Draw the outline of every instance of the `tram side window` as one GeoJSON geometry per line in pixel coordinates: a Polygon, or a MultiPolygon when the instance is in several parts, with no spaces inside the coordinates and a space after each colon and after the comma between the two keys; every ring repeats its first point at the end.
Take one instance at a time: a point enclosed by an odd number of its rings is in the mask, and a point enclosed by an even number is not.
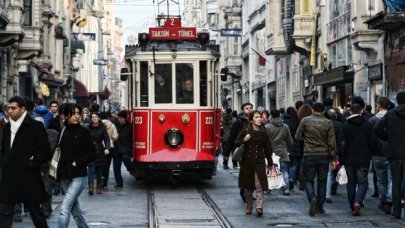
{"type": "Polygon", "coordinates": [[[194,103],[194,88],[193,65],[191,64],[176,64],[176,102],[179,104],[190,104],[194,103]]]}
{"type": "Polygon", "coordinates": [[[155,76],[154,74],[155,80],[155,103],[172,103],[172,75],[171,64],[159,64],[155,66],[155,76]]]}
{"type": "Polygon", "coordinates": [[[201,61],[200,64],[200,102],[200,106],[207,106],[207,68],[207,61],[201,61]]]}
{"type": "Polygon", "coordinates": [[[140,64],[140,94],[141,98],[140,99],[141,107],[147,107],[149,102],[148,97],[148,79],[149,75],[148,70],[148,62],[144,61],[141,61],[140,64]]]}

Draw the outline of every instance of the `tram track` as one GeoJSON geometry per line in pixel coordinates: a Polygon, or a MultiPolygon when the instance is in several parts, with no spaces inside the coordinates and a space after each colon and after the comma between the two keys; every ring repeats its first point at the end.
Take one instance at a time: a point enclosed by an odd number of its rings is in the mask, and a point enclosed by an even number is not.
{"type": "Polygon", "coordinates": [[[170,191],[170,195],[178,193],[174,199],[166,199],[162,202],[158,202],[160,196],[167,194],[167,189],[161,190],[157,189],[152,185],[148,185],[148,202],[149,224],[149,228],[157,228],[161,225],[165,224],[176,225],[174,224],[196,226],[201,225],[226,228],[231,228],[232,226],[215,202],[204,189],[200,186],[189,189],[180,191],[179,189],[170,191]],[[184,210],[182,215],[176,214],[177,207],[184,208],[185,205],[195,205],[194,208],[189,208],[184,210]],[[190,217],[190,213],[194,213],[196,214],[190,217]],[[166,209],[170,207],[170,212],[166,209]],[[179,197],[182,198],[180,202],[179,197]],[[173,211],[173,214],[169,213],[173,211]]]}

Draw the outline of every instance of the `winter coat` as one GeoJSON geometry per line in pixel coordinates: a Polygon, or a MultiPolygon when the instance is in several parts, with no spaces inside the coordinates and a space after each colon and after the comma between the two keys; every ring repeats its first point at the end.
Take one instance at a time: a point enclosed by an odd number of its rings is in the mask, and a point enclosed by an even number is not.
{"type": "Polygon", "coordinates": [[[107,165],[107,157],[104,152],[106,148],[107,149],[110,150],[110,140],[106,129],[102,123],[103,122],[99,122],[98,126],[94,127],[91,123],[89,126],[89,132],[95,146],[96,152],[96,160],[94,161],[94,165],[97,166],[103,166],[107,165]]]}
{"type": "Polygon", "coordinates": [[[131,156],[133,156],[132,146],[133,140],[133,129],[131,124],[127,122],[126,123],[122,125],[120,124],[117,125],[118,137],[118,141],[117,139],[116,144],[117,146],[116,151],[121,154],[128,154],[131,156]]]}
{"type": "Polygon", "coordinates": [[[294,122],[292,118],[289,114],[285,114],[287,115],[284,115],[284,122],[289,128],[291,136],[293,140],[293,144],[290,150],[289,151],[289,157],[295,157],[302,158],[303,154],[302,147],[302,145],[300,141],[295,139],[295,135],[297,131],[299,123],[300,120],[299,120],[297,116],[297,120],[294,122]]]}
{"type": "Polygon", "coordinates": [[[3,129],[2,157],[0,164],[1,173],[0,190],[0,203],[18,203],[22,202],[30,204],[38,204],[48,200],[50,196],[45,190],[41,175],[40,167],[42,163],[46,162],[51,159],[51,152],[45,128],[42,123],[32,119],[29,115],[26,115],[15,136],[12,148],[10,148],[11,134],[10,127],[10,123],[6,124],[3,129]],[[29,160],[32,155],[34,160],[29,160]]]}
{"type": "Polygon", "coordinates": [[[103,119],[102,122],[107,130],[108,135],[110,140],[110,147],[113,148],[114,148],[114,142],[118,140],[118,132],[115,125],[109,120],[107,119],[103,119]]]}
{"type": "Polygon", "coordinates": [[[367,120],[365,116],[357,115],[351,115],[343,124],[340,138],[342,145],[342,150],[339,157],[339,160],[342,165],[353,167],[364,167],[368,168],[370,163],[372,151],[375,149],[376,143],[376,137],[373,131],[373,127],[371,123],[367,120]]]}
{"type": "MultiPolygon", "coordinates": [[[[387,146],[387,142],[379,138],[378,137],[376,144],[376,148],[374,151],[374,152],[373,156],[385,156],[386,146],[387,146]]],[[[381,111],[376,114],[376,115],[369,119],[369,121],[373,126],[373,128],[376,127],[381,118],[386,114],[386,111],[382,112],[381,111]]]]}
{"type": "Polygon", "coordinates": [[[62,137],[60,144],[61,152],[61,156],[58,167],[58,178],[69,178],[82,177],[87,176],[87,165],[92,162],[96,159],[96,155],[95,146],[88,130],[84,127],[79,124],[67,124],[62,137]],[[71,165],[75,161],[76,166],[71,165]]]}
{"type": "Polygon", "coordinates": [[[48,128],[51,121],[54,118],[52,113],[48,110],[46,106],[42,105],[39,105],[35,107],[32,113],[33,117],[42,117],[44,119],[45,127],[48,128]]]}
{"type": "Polygon", "coordinates": [[[225,112],[222,116],[222,125],[223,133],[222,140],[223,142],[227,142],[229,141],[231,128],[234,123],[237,122],[237,119],[230,115],[227,115],[225,112]]]}
{"type": "Polygon", "coordinates": [[[264,127],[261,127],[259,131],[254,131],[251,123],[247,128],[241,132],[235,141],[235,145],[240,145],[243,143],[245,144],[245,150],[240,164],[239,181],[239,187],[244,189],[255,190],[255,172],[257,175],[263,190],[268,190],[268,185],[266,171],[266,166],[265,159],[267,159],[267,164],[272,166],[273,162],[271,156],[272,152],[268,141],[268,136],[264,127]],[[251,137],[247,142],[243,142],[243,139],[248,132],[251,137]]]}
{"type": "Polygon", "coordinates": [[[401,160],[405,159],[405,125],[405,104],[401,104],[386,113],[386,115],[380,120],[375,128],[375,131],[379,137],[387,142],[386,153],[385,153],[388,160],[401,160]]]}
{"type": "Polygon", "coordinates": [[[231,142],[230,148],[234,151],[235,147],[234,143],[236,139],[243,129],[247,128],[248,124],[249,126],[249,121],[247,117],[242,114],[244,113],[242,113],[234,124],[233,123],[230,131],[229,142],[231,142]]]}
{"type": "Polygon", "coordinates": [[[317,114],[313,114],[302,119],[296,133],[296,140],[304,140],[304,156],[324,155],[328,155],[333,159],[336,155],[336,145],[334,129],[333,123],[322,115],[317,114]]]}
{"type": "Polygon", "coordinates": [[[269,124],[266,125],[266,129],[269,136],[271,148],[273,153],[274,153],[278,156],[280,156],[280,162],[290,162],[288,152],[291,148],[293,144],[293,143],[289,129],[287,125],[283,123],[281,118],[277,118],[273,118],[271,119],[269,124]]]}

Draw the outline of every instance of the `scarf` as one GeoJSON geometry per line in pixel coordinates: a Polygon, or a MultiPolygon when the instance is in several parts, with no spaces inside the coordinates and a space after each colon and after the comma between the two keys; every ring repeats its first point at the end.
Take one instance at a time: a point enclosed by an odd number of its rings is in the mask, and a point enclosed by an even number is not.
{"type": "Polygon", "coordinates": [[[21,125],[27,114],[27,112],[25,111],[18,120],[15,121],[11,118],[9,118],[10,122],[10,124],[11,138],[10,143],[10,148],[12,148],[14,139],[17,132],[21,125]]]}

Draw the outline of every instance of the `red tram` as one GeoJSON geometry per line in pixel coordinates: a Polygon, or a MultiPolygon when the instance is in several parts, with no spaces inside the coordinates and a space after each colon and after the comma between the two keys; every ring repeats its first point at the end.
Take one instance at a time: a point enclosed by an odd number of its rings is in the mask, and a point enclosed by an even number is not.
{"type": "Polygon", "coordinates": [[[216,159],[215,152],[219,149],[220,137],[220,121],[221,111],[219,105],[219,46],[209,44],[209,33],[197,33],[195,27],[182,27],[180,16],[159,16],[158,22],[163,22],[161,26],[149,28],[149,33],[138,33],[138,44],[133,46],[125,46],[125,60],[128,67],[127,90],[128,97],[126,108],[130,111],[133,128],[133,158],[136,169],[135,176],[140,179],[154,175],[176,178],[186,178],[211,179],[216,173],[216,159]]]}

